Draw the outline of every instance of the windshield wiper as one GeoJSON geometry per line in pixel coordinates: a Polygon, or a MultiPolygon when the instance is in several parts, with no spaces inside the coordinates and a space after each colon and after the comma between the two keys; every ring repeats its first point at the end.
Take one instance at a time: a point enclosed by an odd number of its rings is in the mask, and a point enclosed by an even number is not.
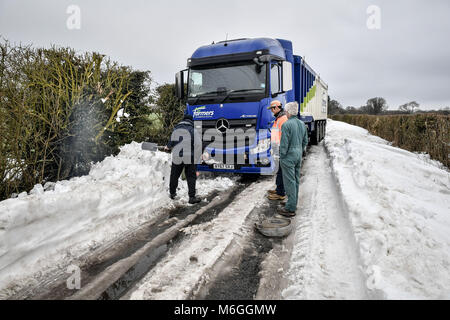
{"type": "Polygon", "coordinates": [[[208,91],[210,92],[205,92],[201,93],[196,96],[196,100],[195,101],[192,105],[196,105],[200,98],[206,96],[204,95],[208,95],[218,93],[217,91],[208,91]]]}
{"type": "Polygon", "coordinates": [[[222,103],[226,101],[230,96],[232,93],[241,92],[245,92],[257,90],[259,91],[262,90],[257,88],[254,88],[250,89],[244,89],[234,90],[230,90],[225,97],[220,103],[222,103]]]}

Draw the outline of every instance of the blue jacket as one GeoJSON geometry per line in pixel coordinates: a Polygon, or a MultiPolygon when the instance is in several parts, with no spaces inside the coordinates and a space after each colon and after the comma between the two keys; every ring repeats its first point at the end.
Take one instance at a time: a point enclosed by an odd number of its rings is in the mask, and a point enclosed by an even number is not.
{"type": "Polygon", "coordinates": [[[167,142],[167,147],[172,150],[172,161],[179,164],[174,160],[176,156],[184,159],[183,163],[187,164],[191,164],[193,163],[198,164],[201,158],[202,150],[202,146],[201,133],[194,129],[194,122],[189,119],[184,119],[175,126],[170,139],[168,143],[167,142]],[[187,162],[186,159],[191,159],[187,162]]]}

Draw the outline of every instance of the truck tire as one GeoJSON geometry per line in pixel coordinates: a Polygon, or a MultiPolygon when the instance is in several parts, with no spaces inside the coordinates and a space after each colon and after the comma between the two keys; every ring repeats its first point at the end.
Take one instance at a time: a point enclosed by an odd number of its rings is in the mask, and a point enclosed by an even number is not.
{"type": "Polygon", "coordinates": [[[322,121],[319,121],[318,126],[318,135],[319,133],[318,142],[319,142],[323,139],[323,135],[322,133],[323,129],[323,125],[322,121]]]}
{"type": "Polygon", "coordinates": [[[314,131],[311,132],[311,140],[310,138],[311,145],[317,145],[318,143],[319,136],[318,129],[318,123],[316,120],[314,123],[314,131]]]}
{"type": "Polygon", "coordinates": [[[326,122],[322,121],[320,123],[320,140],[321,142],[324,138],[325,134],[324,133],[325,123],[326,122]]]}

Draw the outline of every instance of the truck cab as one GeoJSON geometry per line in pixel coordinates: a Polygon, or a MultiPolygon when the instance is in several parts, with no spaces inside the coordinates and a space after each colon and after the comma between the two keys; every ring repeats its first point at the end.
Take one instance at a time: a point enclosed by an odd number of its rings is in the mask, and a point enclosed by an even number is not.
{"type": "Polygon", "coordinates": [[[203,160],[198,166],[198,171],[214,171],[244,173],[271,174],[276,173],[277,166],[271,145],[270,132],[274,119],[271,111],[267,108],[273,99],[279,100],[284,107],[286,103],[297,100],[301,106],[300,79],[298,79],[298,89],[295,88],[295,61],[300,59],[292,54],[292,43],[286,40],[265,38],[239,39],[220,42],[198,48],[187,61],[187,69],[176,74],[177,97],[182,98],[187,97],[186,113],[192,114],[197,131],[202,134],[203,148],[203,160]]]}

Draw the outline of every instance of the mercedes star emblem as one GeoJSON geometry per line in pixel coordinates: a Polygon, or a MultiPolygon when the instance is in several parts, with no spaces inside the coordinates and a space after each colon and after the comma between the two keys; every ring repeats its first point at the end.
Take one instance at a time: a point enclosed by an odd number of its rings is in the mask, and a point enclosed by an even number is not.
{"type": "Polygon", "coordinates": [[[219,132],[224,133],[230,128],[229,122],[225,119],[219,119],[216,124],[216,128],[219,132]]]}

